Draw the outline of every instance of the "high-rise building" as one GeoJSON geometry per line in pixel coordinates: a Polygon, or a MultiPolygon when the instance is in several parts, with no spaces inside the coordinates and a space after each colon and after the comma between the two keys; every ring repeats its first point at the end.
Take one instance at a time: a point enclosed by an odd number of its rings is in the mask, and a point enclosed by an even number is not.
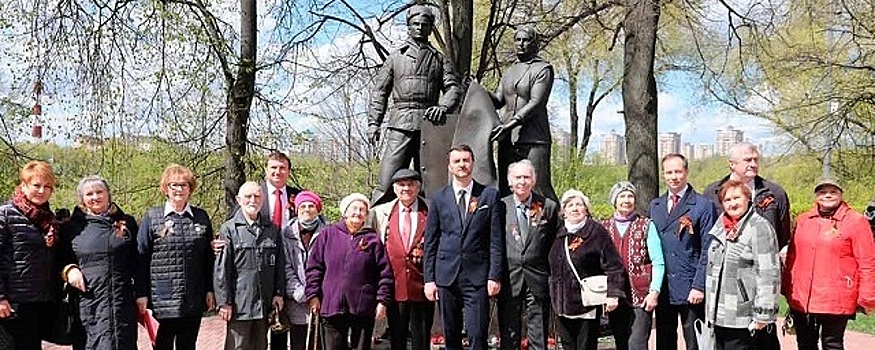
{"type": "Polygon", "coordinates": [[[714,150],[715,148],[713,144],[700,143],[695,147],[694,154],[694,159],[705,159],[713,157],[715,154],[714,150]]]}
{"type": "Polygon", "coordinates": [[[624,136],[617,134],[613,129],[611,132],[603,137],[600,149],[602,157],[606,163],[618,165],[626,164],[626,145],[624,136]]]}
{"type": "Polygon", "coordinates": [[[661,160],[666,154],[673,153],[681,153],[681,134],[674,132],[667,132],[663,133],[658,133],[658,156],[661,160]]]}
{"type": "Polygon", "coordinates": [[[736,144],[743,142],[744,138],[743,131],[736,129],[731,126],[728,126],[724,129],[717,129],[716,147],[716,151],[718,156],[726,156],[730,148],[736,144]]]}
{"type": "Polygon", "coordinates": [[[683,142],[682,152],[681,152],[686,158],[691,159],[696,159],[695,156],[695,145],[691,143],[685,142],[684,144],[683,142]]]}

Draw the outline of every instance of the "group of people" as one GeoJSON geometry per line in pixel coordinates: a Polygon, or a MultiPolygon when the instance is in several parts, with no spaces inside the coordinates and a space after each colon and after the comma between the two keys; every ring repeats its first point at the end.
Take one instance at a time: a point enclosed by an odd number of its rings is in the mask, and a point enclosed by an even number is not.
{"type": "Polygon", "coordinates": [[[139,223],[113,202],[109,183],[94,175],[79,181],[76,206],[68,220],[60,221],[48,206],[56,181],[50,164],[34,160],[23,167],[12,199],[0,207],[0,327],[13,337],[16,349],[38,349],[50,330],[59,295],[72,291],[79,303],[82,333],[74,339],[74,349],[136,349],[137,319],[151,313],[159,323],[154,349],[194,349],[204,311],[215,309],[227,323],[225,349],[330,349],[370,349],[376,319],[387,318],[392,349],[430,349],[434,313],[439,309],[447,350],[462,350],[465,335],[472,350],[487,349],[491,298],[497,302],[500,349],[547,349],[552,314],[557,318],[555,334],[564,350],[596,349],[602,317],[607,316],[617,349],[646,349],[655,322],[657,350],[677,349],[679,322],[687,349],[778,349],[778,294],[786,295],[799,349],[842,349],[846,324],[859,311],[875,311],[875,242],[867,219],[842,201],[843,189],[836,181],[824,180],[813,188],[815,208],[798,216],[792,229],[788,196],[780,186],[758,176],[760,152],[750,143],[737,144],[729,151],[729,174],[698,193],[687,181],[688,163],[682,154],[668,154],[660,161],[667,192],[650,203],[647,214],[636,212],[636,185],[618,181],[606,196],[616,211],[605,221],[592,218],[590,197],[572,188],[557,197],[550,183],[550,136],[546,104],[553,78],[552,67],[537,56],[537,36],[533,29],[519,28],[514,37],[518,60],[491,97],[494,107],[505,107],[504,115],[489,136],[499,144],[499,189],[474,181],[475,149],[457,144],[446,153],[446,185],[423,198],[423,175],[445,171],[419,164],[419,144],[427,144],[419,127],[422,119],[441,126],[459,102],[461,90],[448,61],[427,42],[436,16],[425,6],[411,6],[407,18],[410,40],[388,59],[378,77],[368,122],[371,142],[383,139],[391,148],[381,163],[380,184],[372,199],[354,192],[339,201],[341,218],[333,224],[322,216],[323,202],[318,194],[289,186],[290,158],[276,151],[267,156],[264,183],[246,182],[238,190],[237,205],[215,236],[208,213],[188,202],[198,183],[190,168],[168,165],[157,184],[166,201],[146,211],[139,223]],[[384,124],[390,96],[394,107],[384,124]]]}
{"type": "Polygon", "coordinates": [[[85,176],[76,187],[77,204],[68,218],[57,217],[48,204],[57,182],[51,165],[41,161],[30,161],[19,172],[20,181],[10,200],[0,207],[0,327],[10,335],[15,349],[40,349],[42,340],[54,338],[58,299],[70,293],[78,306],[78,321],[73,328],[71,338],[74,349],[137,349],[137,318],[148,312],[161,323],[154,343],[157,349],[194,349],[203,312],[215,306],[213,283],[214,256],[210,246],[213,236],[210,219],[205,211],[189,204],[189,197],[197,187],[197,180],[191,170],[179,165],[170,165],[163,171],[158,188],[166,197],[164,204],[148,209],[140,221],[125,213],[113,199],[111,189],[106,180],[98,176],[85,176]]]}
{"type": "Polygon", "coordinates": [[[613,185],[608,197],[616,212],[603,222],[590,216],[591,200],[579,190],[566,190],[558,202],[533,191],[539,178],[531,161],[516,161],[506,169],[510,194],[501,198],[497,189],[473,181],[474,151],[462,144],[446,153],[451,182],[427,201],[420,196],[422,176],[412,169],[399,169],[391,179],[395,199],[372,207],[367,196],[353,193],[339,201],[342,218],[332,225],[321,214],[323,202],[317,194],[288,186],[290,159],[277,151],[268,156],[264,183],[247,182],[238,189],[238,208],[214,237],[209,215],[188,202],[198,183],[188,168],[172,164],[165,169],[158,184],[166,202],[146,211],[139,223],[113,202],[110,185],[99,176],[86,176],[77,185],[77,204],[68,220],[58,221],[48,205],[56,180],[50,164],[34,160],[23,167],[12,199],[0,207],[0,326],[14,338],[16,349],[39,349],[50,327],[62,282],[77,295],[83,332],[73,347],[91,349],[136,349],[138,315],[150,311],[159,322],[155,349],[194,349],[203,312],[215,308],[227,324],[226,349],[298,349],[319,342],[326,349],[370,349],[376,319],[387,317],[393,349],[429,349],[435,308],[440,310],[447,349],[461,349],[465,333],[472,349],[486,349],[491,297],[497,301],[501,349],[546,349],[551,315],[557,315],[556,334],[563,349],[596,349],[601,317],[606,314],[618,349],[646,349],[655,318],[657,349],[676,349],[679,320],[688,350],[707,344],[716,349],[777,349],[778,293],[786,295],[799,349],[841,349],[845,326],[858,310],[875,310],[875,242],[867,220],[842,201],[843,189],[836,181],[823,180],[814,187],[815,208],[798,216],[795,231],[791,231],[787,195],[779,186],[758,176],[759,153],[753,145],[744,142],[730,149],[728,175],[699,194],[687,183],[688,165],[682,154],[665,155],[661,163],[668,192],[650,203],[648,217],[636,212],[636,186],[624,181],[613,185]],[[285,332],[267,332],[271,312],[285,318],[285,332]]]}

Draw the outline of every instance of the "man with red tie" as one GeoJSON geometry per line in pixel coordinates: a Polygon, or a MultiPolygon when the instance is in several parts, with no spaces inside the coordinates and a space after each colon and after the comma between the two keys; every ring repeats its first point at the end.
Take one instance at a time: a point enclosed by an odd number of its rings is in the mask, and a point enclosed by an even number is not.
{"type": "Polygon", "coordinates": [[[295,195],[299,193],[300,189],[287,185],[290,173],[290,160],[284,153],[277,151],[273,151],[267,157],[267,161],[265,169],[265,181],[262,185],[262,191],[265,197],[266,201],[261,210],[261,216],[270,218],[279,231],[283,229],[295,215],[293,203],[295,195]]]}
{"type": "MultiPolygon", "coordinates": [[[[268,218],[280,233],[296,215],[294,205],[294,198],[301,190],[297,188],[287,185],[290,174],[290,160],[283,152],[273,151],[267,157],[265,168],[265,181],[261,185],[264,201],[260,213],[261,217],[268,218]]],[[[287,349],[288,341],[288,332],[271,332],[271,350],[287,349]]]]}
{"type": "Polygon", "coordinates": [[[649,208],[649,216],[656,227],[660,238],[665,259],[666,275],[656,310],[656,350],[678,350],[677,338],[678,318],[680,320],[687,350],[698,350],[694,326],[695,320],[704,318],[705,272],[711,237],[708,233],[718,216],[715,205],[707,198],[697,193],[688,182],[688,163],[684,155],[673,153],[664,156],[662,160],[663,174],[667,189],[665,194],[651,201],[649,208]]]}
{"type": "Polygon", "coordinates": [[[388,257],[393,270],[395,279],[394,302],[388,306],[387,315],[391,338],[391,350],[408,350],[407,341],[409,336],[411,340],[410,349],[417,350],[430,349],[430,336],[434,315],[434,302],[428,300],[424,293],[423,270],[423,233],[425,229],[428,209],[425,199],[418,197],[421,186],[421,177],[416,171],[404,168],[397,171],[392,178],[392,186],[397,199],[374,207],[368,220],[368,225],[374,229],[386,247],[388,257]]]}

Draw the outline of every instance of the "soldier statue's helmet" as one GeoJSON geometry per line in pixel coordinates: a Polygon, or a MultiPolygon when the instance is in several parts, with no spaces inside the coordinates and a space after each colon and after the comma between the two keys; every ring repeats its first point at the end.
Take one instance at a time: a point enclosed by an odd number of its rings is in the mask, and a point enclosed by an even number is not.
{"type": "Polygon", "coordinates": [[[435,23],[436,16],[433,10],[430,6],[422,5],[414,5],[409,7],[407,11],[407,15],[406,22],[409,23],[414,17],[419,16],[423,16],[430,19],[431,23],[435,23]]]}

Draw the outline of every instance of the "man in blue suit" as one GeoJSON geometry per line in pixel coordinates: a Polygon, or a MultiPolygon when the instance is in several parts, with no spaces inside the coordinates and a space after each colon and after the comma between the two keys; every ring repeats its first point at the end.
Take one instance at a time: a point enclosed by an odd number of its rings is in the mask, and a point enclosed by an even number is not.
{"type": "Polygon", "coordinates": [[[709,199],[697,193],[687,182],[688,162],[682,154],[668,154],[662,158],[663,174],[668,190],[666,194],[652,201],[649,208],[649,214],[657,229],[661,240],[666,269],[666,276],[656,311],[656,336],[657,350],[677,350],[677,336],[678,316],[682,322],[683,332],[687,350],[698,350],[693,324],[695,320],[704,318],[705,271],[707,262],[707,250],[710,243],[709,232],[717,217],[716,207],[709,199]]]}
{"type": "Polygon", "coordinates": [[[458,145],[448,151],[448,169],[452,176],[452,183],[438,191],[432,199],[425,232],[424,280],[426,297],[430,300],[439,300],[439,306],[442,317],[447,350],[462,350],[462,331],[464,318],[471,350],[485,350],[487,346],[487,333],[489,322],[489,298],[497,295],[501,287],[500,283],[503,273],[505,253],[504,227],[503,222],[505,211],[497,189],[480,184],[473,180],[472,174],[474,154],[468,145],[458,145]]]}

